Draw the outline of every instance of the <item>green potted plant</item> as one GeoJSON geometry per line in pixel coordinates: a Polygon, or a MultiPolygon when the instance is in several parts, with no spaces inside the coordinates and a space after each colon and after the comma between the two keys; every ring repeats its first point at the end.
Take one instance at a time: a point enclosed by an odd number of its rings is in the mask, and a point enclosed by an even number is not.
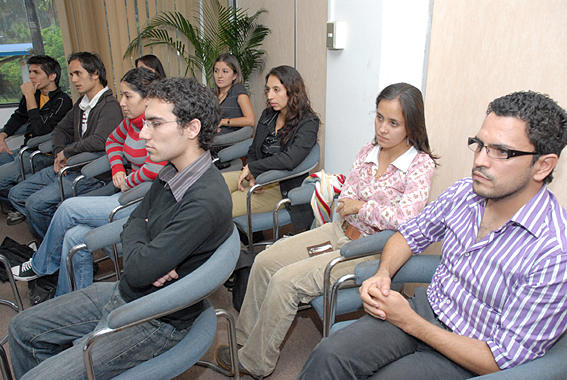
{"type": "Polygon", "coordinates": [[[187,65],[185,76],[190,71],[195,78],[197,70],[206,75],[207,86],[212,86],[213,82],[212,71],[214,61],[219,54],[229,52],[239,60],[245,83],[252,72],[263,69],[265,51],[260,48],[264,39],[271,30],[258,22],[259,16],[267,10],[261,9],[249,17],[247,11],[240,8],[228,8],[221,5],[218,0],[203,2],[202,16],[200,10],[196,10],[192,22],[179,12],[162,12],[157,14],[141,32],[137,38],[131,41],[125,53],[124,58],[140,48],[140,46],[167,45],[174,49],[187,65]],[[184,43],[180,41],[175,37],[176,32],[184,35],[193,46],[194,53],[187,49],[184,43]]]}

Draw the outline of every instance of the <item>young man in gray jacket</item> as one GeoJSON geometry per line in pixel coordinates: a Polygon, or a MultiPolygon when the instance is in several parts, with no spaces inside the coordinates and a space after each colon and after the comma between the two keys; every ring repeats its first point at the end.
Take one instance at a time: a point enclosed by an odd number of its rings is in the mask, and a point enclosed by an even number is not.
{"type": "MultiPolygon", "coordinates": [[[[80,52],[69,55],[68,61],[71,80],[82,95],[65,117],[54,129],[52,140],[54,160],[53,166],[44,169],[15,186],[10,190],[8,198],[13,206],[21,215],[14,215],[6,221],[12,225],[27,219],[31,231],[37,238],[43,238],[57,206],[61,202],[57,174],[66,164],[67,159],[82,152],[104,152],[106,139],[124,118],[119,103],[107,86],[105,66],[98,55],[87,52],[80,52]]],[[[89,178],[80,182],[77,190],[77,194],[83,194],[103,186],[104,182],[94,178],[89,178]]],[[[80,175],[80,171],[68,171],[63,180],[65,196],[71,196],[73,180],[80,175]]]]}

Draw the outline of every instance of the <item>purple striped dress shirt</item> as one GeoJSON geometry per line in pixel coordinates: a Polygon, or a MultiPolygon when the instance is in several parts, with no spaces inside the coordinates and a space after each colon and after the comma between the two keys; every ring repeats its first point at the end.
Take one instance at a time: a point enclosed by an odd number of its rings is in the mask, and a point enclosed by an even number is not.
{"type": "Polygon", "coordinates": [[[440,320],[452,329],[455,333],[485,341],[491,349],[497,363],[501,369],[509,368],[542,356],[552,345],[567,327],[567,237],[565,227],[567,220],[567,212],[561,207],[556,198],[545,186],[503,226],[476,242],[486,200],[473,192],[471,177],[457,182],[432,203],[418,216],[399,228],[414,253],[418,254],[424,251],[431,243],[443,240],[441,262],[433,277],[427,293],[430,304],[440,320]]]}

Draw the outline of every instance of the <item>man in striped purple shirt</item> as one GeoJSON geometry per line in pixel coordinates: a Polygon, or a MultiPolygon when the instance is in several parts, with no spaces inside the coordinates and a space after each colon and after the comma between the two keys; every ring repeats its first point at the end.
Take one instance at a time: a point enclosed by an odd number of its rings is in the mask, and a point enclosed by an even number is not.
{"type": "Polygon", "coordinates": [[[376,275],[364,282],[361,288],[361,297],[368,315],[323,340],[309,357],[299,379],[464,379],[513,367],[542,356],[567,328],[567,236],[565,228],[567,213],[547,187],[561,151],[567,143],[567,114],[548,96],[532,92],[518,92],[494,100],[488,107],[487,116],[479,132],[467,142],[474,154],[472,177],[460,180],[447,190],[418,216],[402,226],[387,243],[376,275]],[[421,254],[432,242],[443,241],[441,262],[426,293],[422,288],[409,300],[390,289],[391,278],[413,254],[421,254]]]}

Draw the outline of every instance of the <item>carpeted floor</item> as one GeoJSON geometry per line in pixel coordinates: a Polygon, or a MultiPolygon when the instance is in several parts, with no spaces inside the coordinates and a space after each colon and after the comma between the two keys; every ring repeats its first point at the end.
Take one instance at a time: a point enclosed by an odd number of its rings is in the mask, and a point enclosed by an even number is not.
{"type": "MultiPolygon", "coordinates": [[[[299,312],[282,346],[281,355],[275,371],[268,379],[272,380],[287,380],[296,379],[306,358],[321,338],[322,324],[315,312],[310,309],[299,312]]],[[[0,214],[0,243],[6,235],[23,244],[33,240],[26,223],[22,223],[16,226],[8,227],[5,222],[6,216],[0,214]]],[[[195,366],[176,378],[180,380],[196,379],[203,380],[225,379],[224,376],[209,369],[195,366]]],[[[215,307],[226,309],[236,317],[238,313],[232,308],[231,294],[222,286],[218,291],[211,296],[211,300],[215,307]]],[[[227,344],[225,320],[220,320],[216,340],[202,360],[214,361],[214,354],[217,346],[221,344],[227,344]]],[[[0,305],[0,336],[5,337],[9,320],[16,314],[7,307],[0,305]]],[[[0,283],[0,299],[14,300],[8,283],[0,283]]],[[[25,308],[31,307],[27,298],[27,283],[18,283],[18,288],[23,299],[25,308]]],[[[242,379],[252,379],[245,375],[242,379]]],[[[4,347],[8,350],[7,343],[4,347]]]]}

